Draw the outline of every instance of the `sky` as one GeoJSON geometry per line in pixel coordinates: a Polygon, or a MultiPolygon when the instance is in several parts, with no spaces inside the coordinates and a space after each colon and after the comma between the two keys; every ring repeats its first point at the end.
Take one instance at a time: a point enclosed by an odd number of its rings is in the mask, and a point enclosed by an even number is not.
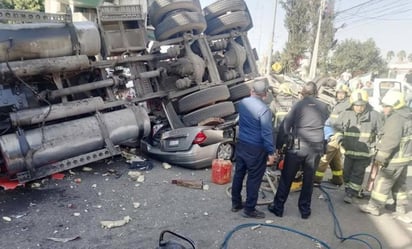
{"type": "MultiPolygon", "coordinates": [[[[335,13],[338,13],[335,22],[335,28],[340,27],[344,24],[343,28],[339,28],[334,37],[340,41],[347,39],[352,39],[362,41],[372,38],[381,51],[381,55],[385,57],[387,52],[391,50],[396,53],[401,50],[405,50],[407,54],[412,53],[412,0],[335,0],[335,13]]],[[[249,32],[248,36],[252,45],[256,48],[260,56],[264,56],[270,52],[270,44],[274,21],[275,5],[276,0],[245,0],[251,13],[254,26],[249,32]]],[[[273,44],[273,51],[283,50],[288,35],[283,23],[285,16],[285,12],[279,3],[278,3],[276,14],[273,44]]],[[[200,0],[203,8],[216,1],[214,0],[200,0]]]]}

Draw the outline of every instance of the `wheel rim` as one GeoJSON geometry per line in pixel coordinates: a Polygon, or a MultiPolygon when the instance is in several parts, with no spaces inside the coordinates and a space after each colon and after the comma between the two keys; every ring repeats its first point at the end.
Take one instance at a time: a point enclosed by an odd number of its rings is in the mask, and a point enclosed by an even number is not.
{"type": "Polygon", "coordinates": [[[219,145],[217,153],[217,158],[220,159],[228,160],[232,159],[233,155],[233,145],[229,143],[226,143],[219,145]]]}

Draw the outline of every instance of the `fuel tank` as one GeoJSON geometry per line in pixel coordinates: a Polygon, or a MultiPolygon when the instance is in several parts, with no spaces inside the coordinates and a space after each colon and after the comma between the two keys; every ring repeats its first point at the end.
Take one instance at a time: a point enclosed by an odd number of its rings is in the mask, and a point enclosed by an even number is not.
{"type": "Polygon", "coordinates": [[[39,23],[17,24],[0,24],[0,36],[3,40],[0,44],[0,62],[54,57],[74,55],[77,54],[91,56],[99,54],[101,47],[101,41],[98,29],[95,23],[91,22],[76,22],[72,23],[39,23]]]}
{"type": "Polygon", "coordinates": [[[3,158],[4,166],[8,175],[12,176],[18,173],[29,169],[34,170],[43,166],[57,162],[64,159],[77,156],[108,147],[108,142],[112,145],[120,145],[135,140],[139,140],[149,134],[151,129],[149,116],[144,108],[138,106],[134,106],[124,109],[100,114],[93,116],[66,122],[59,123],[25,131],[21,131],[15,134],[4,135],[0,137],[0,147],[3,158]]]}

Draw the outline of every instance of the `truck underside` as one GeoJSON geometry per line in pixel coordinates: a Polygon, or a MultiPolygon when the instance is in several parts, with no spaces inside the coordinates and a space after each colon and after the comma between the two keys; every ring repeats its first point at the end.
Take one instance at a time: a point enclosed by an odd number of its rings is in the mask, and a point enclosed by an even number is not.
{"type": "Polygon", "coordinates": [[[58,172],[120,154],[120,145],[138,146],[140,140],[150,135],[153,124],[165,122],[173,128],[194,126],[210,117],[231,119],[236,112],[234,102],[249,94],[250,81],[258,76],[255,51],[251,48],[247,35],[252,23],[247,7],[243,0],[218,1],[202,9],[198,0],[153,0],[147,11],[140,5],[101,5],[91,10],[97,20],[78,22],[72,22],[72,13],[54,14],[0,9],[0,73],[0,147],[1,153],[0,174],[24,183],[58,172]],[[154,26],[154,38],[150,39],[153,30],[147,24],[154,26]]]}

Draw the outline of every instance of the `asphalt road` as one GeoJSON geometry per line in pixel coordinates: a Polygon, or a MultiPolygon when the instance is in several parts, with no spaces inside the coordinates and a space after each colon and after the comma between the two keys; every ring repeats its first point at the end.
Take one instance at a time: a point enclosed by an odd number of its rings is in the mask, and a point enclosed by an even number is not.
{"type": "MultiPolygon", "coordinates": [[[[335,237],[333,218],[321,190],[316,188],[313,195],[312,216],[307,220],[301,220],[297,206],[298,193],[292,193],[287,201],[284,218],[278,218],[267,211],[266,206],[259,206],[266,214],[266,220],[245,219],[238,213],[231,213],[229,200],[224,191],[231,184],[217,185],[211,182],[211,169],[194,171],[176,167],[165,169],[157,162],[152,170],[144,172],[144,182],[135,182],[128,177],[129,166],[122,158],[91,165],[92,171],[86,172],[79,168],[72,170],[72,174],[64,171],[65,177],[61,180],[49,179],[43,180],[38,188],[28,186],[11,191],[0,190],[0,248],[14,249],[55,248],[132,249],[157,249],[160,232],[167,229],[191,238],[196,243],[196,248],[207,249],[220,248],[226,237],[235,227],[247,223],[256,223],[269,224],[252,229],[248,227],[235,231],[228,242],[228,248],[244,249],[287,248],[324,248],[316,240],[321,240],[331,248],[337,249],[380,248],[378,242],[367,236],[359,236],[369,244],[353,240],[342,241],[335,237]],[[206,190],[192,189],[171,184],[172,179],[202,180],[210,187],[206,190]],[[102,228],[100,221],[122,220],[126,216],[130,217],[130,221],[122,226],[109,229],[102,228]],[[311,236],[315,239],[304,237],[311,236]]],[[[355,234],[368,234],[377,238],[384,248],[399,249],[412,249],[412,224],[407,224],[393,218],[390,212],[386,212],[382,216],[374,217],[361,213],[356,206],[343,203],[343,189],[328,189],[341,230],[341,236],[346,237],[355,234]]],[[[191,246],[167,235],[166,240],[180,241],[187,249],[191,246]]],[[[408,183],[410,186],[412,177],[409,175],[408,183]]],[[[412,211],[407,214],[412,218],[412,211]]]]}

